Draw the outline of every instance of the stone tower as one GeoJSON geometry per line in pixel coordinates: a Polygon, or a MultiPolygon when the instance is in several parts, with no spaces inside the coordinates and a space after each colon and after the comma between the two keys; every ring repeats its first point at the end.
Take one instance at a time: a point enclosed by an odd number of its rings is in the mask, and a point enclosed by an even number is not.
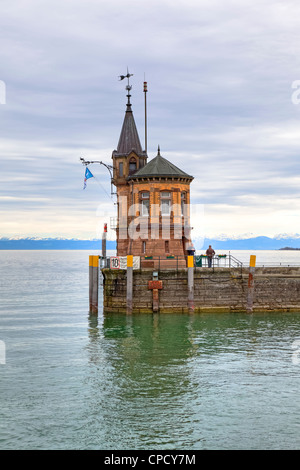
{"type": "Polygon", "coordinates": [[[125,115],[117,148],[112,154],[113,164],[113,183],[116,187],[118,211],[116,231],[117,247],[117,256],[125,256],[129,254],[144,257],[163,258],[174,255],[176,258],[185,259],[187,246],[191,243],[190,228],[190,184],[194,177],[189,175],[161,156],[159,147],[156,157],[147,163],[148,157],[146,151],[142,149],[132,110],[129,94],[131,87],[127,86],[128,94],[128,100],[125,115]]]}

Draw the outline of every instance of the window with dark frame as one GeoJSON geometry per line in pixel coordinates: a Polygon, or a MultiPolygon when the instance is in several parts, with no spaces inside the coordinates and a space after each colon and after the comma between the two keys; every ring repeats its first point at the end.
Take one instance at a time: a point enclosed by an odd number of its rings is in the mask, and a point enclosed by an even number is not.
{"type": "Polygon", "coordinates": [[[161,215],[164,216],[168,216],[170,215],[171,207],[171,193],[166,191],[162,191],[160,195],[161,203],[160,205],[161,209],[161,215]]]}
{"type": "Polygon", "coordinates": [[[141,195],[141,216],[143,216],[148,217],[149,215],[150,201],[149,192],[142,192],[141,195]]]}
{"type": "Polygon", "coordinates": [[[186,201],[186,194],[187,193],[183,192],[181,194],[181,215],[184,216],[186,215],[186,207],[185,209],[186,201]]]}
{"type": "Polygon", "coordinates": [[[129,162],[129,173],[130,175],[136,172],[137,166],[137,164],[135,158],[132,157],[129,162]]]}

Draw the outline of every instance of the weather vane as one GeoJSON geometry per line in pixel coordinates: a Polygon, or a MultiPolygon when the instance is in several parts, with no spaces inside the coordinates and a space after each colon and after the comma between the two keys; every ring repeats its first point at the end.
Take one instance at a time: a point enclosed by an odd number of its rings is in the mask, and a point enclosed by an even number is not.
{"type": "Polygon", "coordinates": [[[127,94],[128,100],[128,105],[131,106],[130,101],[130,93],[129,93],[132,88],[132,87],[129,83],[129,78],[134,75],[132,74],[130,74],[127,66],[127,75],[120,75],[119,77],[119,81],[123,81],[126,77],[128,80],[126,88],[127,92],[128,90],[128,96],[127,94]]]}
{"type": "Polygon", "coordinates": [[[120,81],[126,78],[128,79],[128,84],[126,88],[127,89],[128,89],[129,85],[131,90],[131,86],[129,84],[129,79],[132,75],[133,77],[133,74],[130,74],[128,70],[128,66],[127,69],[127,75],[120,75],[119,78],[120,81]]]}

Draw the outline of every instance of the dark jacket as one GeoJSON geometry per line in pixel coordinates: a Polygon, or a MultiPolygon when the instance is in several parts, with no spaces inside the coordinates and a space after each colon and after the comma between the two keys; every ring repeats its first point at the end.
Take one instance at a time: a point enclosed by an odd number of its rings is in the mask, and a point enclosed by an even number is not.
{"type": "Polygon", "coordinates": [[[212,258],[215,254],[215,252],[212,248],[208,248],[206,251],[206,254],[207,256],[212,258]]]}

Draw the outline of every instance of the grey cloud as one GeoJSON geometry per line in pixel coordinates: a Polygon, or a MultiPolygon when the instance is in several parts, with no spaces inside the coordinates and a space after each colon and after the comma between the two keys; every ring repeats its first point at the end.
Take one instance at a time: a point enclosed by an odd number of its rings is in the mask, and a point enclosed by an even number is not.
{"type": "MultiPolygon", "coordinates": [[[[243,196],[249,194],[248,203],[256,207],[260,197],[273,196],[274,201],[288,197],[300,197],[293,177],[299,173],[298,127],[300,107],[291,103],[291,83],[299,78],[299,5],[292,1],[187,1],[172,2],[165,0],[146,2],[134,1],[129,4],[120,1],[102,2],[92,0],[67,2],[27,0],[4,2],[0,24],[3,40],[0,56],[2,67],[0,79],[6,83],[7,104],[0,107],[1,123],[1,164],[4,180],[8,182],[13,167],[12,183],[0,189],[0,205],[15,204],[2,196],[24,198],[23,204],[32,211],[33,229],[37,200],[52,220],[56,204],[60,205],[59,218],[75,201],[79,215],[87,210],[86,203],[95,211],[94,198],[109,202],[103,188],[90,185],[89,193],[82,193],[83,169],[78,160],[80,156],[110,161],[112,149],[116,148],[124,114],[126,100],[125,83],[118,81],[118,75],[125,72],[128,65],[132,74],[132,95],[133,109],[142,142],[144,137],[144,115],[142,87],[145,71],[148,84],[148,152],[151,159],[160,143],[163,156],[195,176],[191,193],[195,201],[218,204],[222,201],[232,205],[232,210],[247,203],[243,196]]],[[[95,172],[108,192],[110,188],[107,172],[97,167],[95,172]]],[[[17,210],[21,210],[22,204],[19,200],[17,210]]]]}

